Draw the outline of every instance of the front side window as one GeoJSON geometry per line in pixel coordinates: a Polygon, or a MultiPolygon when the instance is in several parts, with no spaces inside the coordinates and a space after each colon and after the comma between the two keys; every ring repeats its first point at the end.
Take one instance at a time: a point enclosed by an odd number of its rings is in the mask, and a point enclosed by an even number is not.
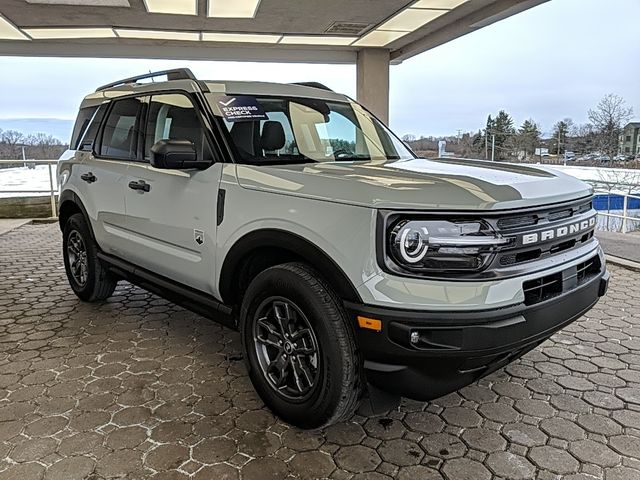
{"type": "Polygon", "coordinates": [[[126,160],[135,160],[137,156],[138,123],[137,120],[141,110],[141,99],[137,98],[128,98],[114,101],[106,121],[103,133],[100,151],[100,155],[105,157],[126,160]]]}
{"type": "Polygon", "coordinates": [[[145,137],[144,157],[147,162],[151,159],[151,149],[155,143],[161,140],[186,140],[194,144],[197,154],[198,161],[212,161],[212,155],[196,110],[190,98],[182,94],[163,94],[151,97],[145,137]]]}
{"type": "Polygon", "coordinates": [[[268,97],[255,99],[268,119],[230,121],[222,118],[237,152],[238,162],[243,163],[272,165],[277,164],[352,161],[379,161],[409,159],[415,158],[412,152],[382,124],[357,103],[330,101],[302,98],[279,98],[268,97]]]}

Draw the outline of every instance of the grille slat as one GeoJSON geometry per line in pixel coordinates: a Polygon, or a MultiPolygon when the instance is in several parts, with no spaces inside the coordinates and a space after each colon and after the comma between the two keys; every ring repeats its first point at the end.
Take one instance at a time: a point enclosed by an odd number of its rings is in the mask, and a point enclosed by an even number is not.
{"type": "Polygon", "coordinates": [[[531,226],[535,226],[541,223],[544,218],[551,222],[567,219],[587,212],[592,209],[592,202],[588,201],[575,207],[570,208],[566,207],[562,207],[550,210],[544,214],[537,215],[533,214],[522,215],[505,217],[498,220],[497,224],[498,230],[505,231],[514,230],[531,226]]]}
{"type": "Polygon", "coordinates": [[[528,281],[523,284],[523,289],[525,296],[525,305],[532,305],[549,299],[562,293],[562,273],[558,273],[556,274],[547,276],[534,280],[528,281]]]}
{"type": "MultiPolygon", "coordinates": [[[[525,214],[518,216],[503,217],[497,220],[495,224],[500,234],[504,236],[523,235],[534,232],[539,232],[547,227],[552,230],[575,218],[576,223],[586,214],[592,210],[592,202],[588,201],[577,205],[557,207],[549,210],[534,214],[525,214]]],[[[538,260],[547,256],[559,254],[577,247],[593,239],[593,231],[586,233],[583,230],[580,234],[570,235],[548,241],[541,240],[531,245],[508,249],[499,253],[496,263],[502,267],[509,267],[538,260]]]]}
{"type": "Polygon", "coordinates": [[[536,304],[553,298],[581,286],[600,274],[602,266],[599,256],[596,256],[588,260],[564,271],[542,277],[524,282],[522,286],[525,298],[524,303],[528,306],[536,304]]]}

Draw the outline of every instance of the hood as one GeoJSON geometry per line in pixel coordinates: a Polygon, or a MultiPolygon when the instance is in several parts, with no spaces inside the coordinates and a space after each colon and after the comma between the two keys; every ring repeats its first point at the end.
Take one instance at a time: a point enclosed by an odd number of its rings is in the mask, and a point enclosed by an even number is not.
{"type": "Polygon", "coordinates": [[[500,210],[522,208],[553,204],[585,197],[592,193],[591,187],[577,179],[559,172],[516,165],[473,160],[440,159],[436,160],[414,159],[413,160],[378,162],[337,162],[297,165],[263,166],[237,165],[236,169],[239,185],[247,188],[373,208],[392,209],[500,210]]]}

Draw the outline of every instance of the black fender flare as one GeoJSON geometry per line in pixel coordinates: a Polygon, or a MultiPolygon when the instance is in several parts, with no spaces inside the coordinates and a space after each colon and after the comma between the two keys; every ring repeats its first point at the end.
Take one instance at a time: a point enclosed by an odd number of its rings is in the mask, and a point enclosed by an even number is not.
{"type": "Polygon", "coordinates": [[[71,205],[68,204],[73,204],[74,208],[80,211],[84,216],[92,236],[95,240],[92,224],[90,218],[84,205],[79,196],[73,190],[64,190],[60,195],[58,205],[58,218],[61,231],[64,231],[65,224],[68,217],[68,215],[64,215],[65,210],[71,205]]]}
{"type": "Polygon", "coordinates": [[[348,277],[335,261],[324,251],[308,240],[296,234],[287,231],[275,229],[261,229],[249,233],[238,240],[229,251],[223,261],[219,281],[219,290],[223,301],[227,303],[233,298],[234,280],[241,264],[252,251],[262,248],[270,248],[289,252],[304,261],[321,274],[343,300],[358,303],[362,302],[361,298],[353,284],[348,277]]]}

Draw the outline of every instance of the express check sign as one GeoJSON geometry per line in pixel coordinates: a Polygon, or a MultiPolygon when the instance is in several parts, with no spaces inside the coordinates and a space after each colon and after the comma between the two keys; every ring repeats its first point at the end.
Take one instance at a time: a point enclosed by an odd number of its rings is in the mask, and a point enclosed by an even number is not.
{"type": "Polygon", "coordinates": [[[267,120],[268,118],[264,110],[255,97],[247,96],[224,96],[218,99],[218,104],[224,118],[230,122],[248,121],[261,120],[267,120]]]}

